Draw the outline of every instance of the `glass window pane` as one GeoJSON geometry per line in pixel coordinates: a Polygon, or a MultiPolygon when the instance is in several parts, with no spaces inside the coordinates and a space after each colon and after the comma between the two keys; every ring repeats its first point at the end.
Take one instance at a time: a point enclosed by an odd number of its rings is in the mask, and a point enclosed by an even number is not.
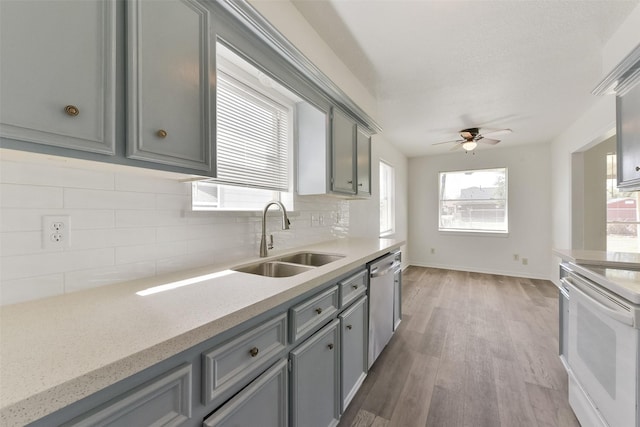
{"type": "Polygon", "coordinates": [[[381,161],[380,164],[380,183],[379,187],[380,191],[380,234],[381,236],[393,234],[395,231],[395,203],[394,199],[395,195],[395,171],[393,166],[381,161]]]}
{"type": "Polygon", "coordinates": [[[439,223],[439,230],[456,231],[508,232],[507,173],[506,168],[495,168],[497,169],[474,170],[450,172],[443,172],[439,174],[440,186],[439,223]]]}

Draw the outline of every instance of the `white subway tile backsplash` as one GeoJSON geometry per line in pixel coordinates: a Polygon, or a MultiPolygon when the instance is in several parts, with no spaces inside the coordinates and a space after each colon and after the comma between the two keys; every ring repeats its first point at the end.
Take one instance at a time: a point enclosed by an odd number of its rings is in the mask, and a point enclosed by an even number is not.
{"type": "Polygon", "coordinates": [[[164,259],[172,257],[182,256],[187,254],[187,242],[171,242],[173,243],[157,244],[151,244],[132,246],[120,247],[116,248],[115,257],[115,264],[125,264],[143,261],[150,261],[160,259],[164,259]]]}
{"type": "Polygon", "coordinates": [[[103,248],[77,251],[67,251],[10,256],[2,256],[0,263],[2,271],[2,280],[8,280],[17,279],[61,273],[77,270],[114,264],[114,248],[103,248]]]}
{"type": "Polygon", "coordinates": [[[137,228],[119,228],[86,230],[76,230],[71,233],[70,244],[70,249],[74,250],[111,247],[118,247],[138,245],[155,242],[156,229],[153,227],[141,227],[137,228]]]}
{"type": "Polygon", "coordinates": [[[3,163],[0,172],[0,180],[5,183],[11,183],[23,185],[31,185],[76,188],[84,188],[114,190],[114,176],[113,172],[100,171],[70,168],[65,166],[58,165],[25,163],[8,161],[3,163]]]}
{"type": "Polygon", "coordinates": [[[25,185],[17,184],[8,184],[2,183],[0,186],[0,207],[5,208],[63,208],[63,189],[58,187],[25,185]]]}
{"type": "Polygon", "coordinates": [[[115,189],[119,191],[130,192],[152,193],[165,194],[171,194],[189,196],[191,193],[191,182],[181,182],[177,179],[160,178],[160,177],[134,173],[128,174],[118,173],[115,177],[115,189]]]}
{"type": "Polygon", "coordinates": [[[130,209],[151,210],[155,210],[155,194],[113,191],[76,189],[64,188],[64,207],[72,209],[130,209]]]}
{"type": "Polygon", "coordinates": [[[64,278],[63,274],[53,274],[45,276],[31,277],[27,279],[7,280],[3,280],[0,289],[0,305],[5,305],[62,294],[64,291],[64,278]]]}
{"type": "Polygon", "coordinates": [[[60,251],[63,249],[46,249],[48,250],[43,249],[42,232],[38,231],[30,231],[26,232],[8,232],[0,233],[0,256],[4,257],[8,256],[30,254],[45,252],[60,251]]]}
{"type": "MultiPolygon", "coordinates": [[[[2,272],[0,279],[0,304],[7,304],[196,267],[239,262],[257,256],[261,231],[262,212],[191,212],[190,183],[180,182],[180,175],[130,168],[120,168],[115,171],[106,166],[93,167],[87,162],[67,162],[63,160],[39,166],[13,159],[0,161],[0,265],[2,272]],[[70,248],[44,251],[41,246],[42,217],[46,215],[69,215],[71,224],[70,248]],[[42,167],[42,174],[35,173],[42,167]]],[[[282,230],[280,212],[269,211],[266,232],[274,235],[275,248],[279,251],[347,235],[349,220],[349,201],[328,197],[297,197],[295,211],[290,213],[291,230],[282,230]],[[323,214],[325,224],[311,223],[311,215],[323,214]]]]}
{"type": "Polygon", "coordinates": [[[147,210],[119,210],[115,212],[115,227],[154,227],[158,225],[158,212],[155,212],[147,210]]]}
{"type": "Polygon", "coordinates": [[[156,194],[156,209],[161,210],[174,209],[187,210],[191,209],[191,195],[161,194],[156,194]]]}
{"type": "Polygon", "coordinates": [[[94,268],[69,272],[64,274],[65,286],[65,292],[70,292],[132,280],[156,275],[155,261],[148,261],[122,265],[113,265],[104,267],[94,268]]]}

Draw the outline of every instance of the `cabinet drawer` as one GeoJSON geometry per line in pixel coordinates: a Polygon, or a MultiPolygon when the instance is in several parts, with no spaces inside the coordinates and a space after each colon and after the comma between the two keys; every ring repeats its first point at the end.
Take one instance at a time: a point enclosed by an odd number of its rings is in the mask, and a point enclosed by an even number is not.
{"type": "Polygon", "coordinates": [[[286,427],[288,423],[288,403],[287,360],[282,359],[278,362],[230,400],[203,422],[203,427],[248,426],[275,427],[286,427]]]}
{"type": "Polygon", "coordinates": [[[225,398],[236,392],[238,388],[243,386],[250,382],[257,373],[278,357],[287,346],[286,334],[287,326],[286,312],[260,325],[243,333],[230,341],[203,354],[203,362],[204,388],[203,403],[205,404],[225,398]]]}
{"type": "Polygon", "coordinates": [[[70,422],[65,426],[81,427],[98,425],[103,426],[178,426],[191,417],[192,397],[192,368],[190,364],[181,367],[158,378],[124,396],[116,398],[101,409],[86,416],[82,416],[70,422]]]}
{"type": "Polygon", "coordinates": [[[296,306],[291,309],[291,341],[296,342],[309,334],[321,326],[337,312],[339,303],[338,299],[338,286],[334,286],[324,292],[296,306]]]}
{"type": "Polygon", "coordinates": [[[350,277],[339,282],[338,284],[340,288],[340,307],[343,308],[355,300],[366,292],[367,284],[367,271],[364,270],[350,277]]]}

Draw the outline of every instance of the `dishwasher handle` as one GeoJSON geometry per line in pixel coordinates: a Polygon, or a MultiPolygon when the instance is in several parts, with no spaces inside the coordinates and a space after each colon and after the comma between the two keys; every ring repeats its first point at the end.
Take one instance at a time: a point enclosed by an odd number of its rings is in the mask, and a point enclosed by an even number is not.
{"type": "Polygon", "coordinates": [[[374,278],[386,275],[386,274],[400,266],[400,262],[398,261],[392,261],[381,269],[378,267],[373,268],[370,273],[370,278],[374,278]]]}

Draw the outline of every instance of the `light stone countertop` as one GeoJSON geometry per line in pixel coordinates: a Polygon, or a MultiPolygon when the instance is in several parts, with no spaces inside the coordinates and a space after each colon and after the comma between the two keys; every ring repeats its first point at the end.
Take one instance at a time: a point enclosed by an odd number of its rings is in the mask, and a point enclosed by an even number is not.
{"type": "Polygon", "coordinates": [[[401,246],[403,240],[370,238],[366,239],[342,239],[306,246],[280,253],[274,251],[269,258],[247,260],[242,263],[198,269],[167,275],[137,280],[0,308],[0,425],[22,425],[34,421],[215,336],[256,316],[280,305],[401,246]],[[231,271],[227,269],[300,251],[310,251],[343,254],[345,258],[291,277],[270,278],[231,271]],[[142,290],[196,277],[202,281],[145,296],[136,295],[142,290]]]}
{"type": "Polygon", "coordinates": [[[575,250],[554,250],[554,253],[570,264],[570,268],[599,284],[612,292],[633,303],[640,304],[640,254],[634,253],[575,250]]]}
{"type": "Polygon", "coordinates": [[[640,269],[640,254],[636,253],[614,252],[586,250],[560,249],[554,249],[553,253],[566,261],[572,262],[576,264],[582,264],[614,268],[629,269],[640,269]]]}

